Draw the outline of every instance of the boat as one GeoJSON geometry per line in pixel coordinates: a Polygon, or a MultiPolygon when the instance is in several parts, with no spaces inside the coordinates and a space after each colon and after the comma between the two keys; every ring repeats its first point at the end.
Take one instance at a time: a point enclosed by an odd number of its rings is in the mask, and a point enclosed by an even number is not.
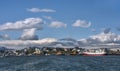
{"type": "Polygon", "coordinates": [[[101,56],[106,54],[105,50],[103,49],[88,49],[84,51],[83,54],[83,55],[92,56],[101,56]]]}

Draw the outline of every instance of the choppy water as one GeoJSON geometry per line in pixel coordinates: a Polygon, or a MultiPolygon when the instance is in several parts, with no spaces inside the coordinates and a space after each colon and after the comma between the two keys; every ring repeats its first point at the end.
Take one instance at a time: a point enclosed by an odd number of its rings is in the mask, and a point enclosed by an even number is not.
{"type": "Polygon", "coordinates": [[[34,56],[26,57],[22,56],[24,57],[6,57],[0,58],[0,71],[120,71],[120,56],[98,56],[94,57],[90,56],[34,56]]]}

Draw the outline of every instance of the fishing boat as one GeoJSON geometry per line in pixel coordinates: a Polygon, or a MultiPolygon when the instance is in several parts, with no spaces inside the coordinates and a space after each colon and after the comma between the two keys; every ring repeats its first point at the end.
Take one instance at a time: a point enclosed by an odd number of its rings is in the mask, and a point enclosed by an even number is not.
{"type": "Polygon", "coordinates": [[[84,51],[83,54],[83,55],[92,56],[101,56],[106,54],[105,50],[103,49],[88,49],[84,51]]]}

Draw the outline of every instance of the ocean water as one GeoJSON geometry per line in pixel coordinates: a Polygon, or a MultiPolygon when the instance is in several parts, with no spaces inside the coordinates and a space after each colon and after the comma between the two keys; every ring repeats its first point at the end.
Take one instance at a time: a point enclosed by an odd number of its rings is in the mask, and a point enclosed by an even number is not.
{"type": "Polygon", "coordinates": [[[0,71],[120,71],[120,56],[23,56],[19,57],[4,57],[0,58],[0,71]]]}

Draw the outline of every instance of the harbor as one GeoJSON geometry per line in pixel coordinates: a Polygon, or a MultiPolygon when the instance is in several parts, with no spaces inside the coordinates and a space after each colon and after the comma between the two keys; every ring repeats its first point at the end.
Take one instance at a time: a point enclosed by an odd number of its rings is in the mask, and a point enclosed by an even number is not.
{"type": "Polygon", "coordinates": [[[39,56],[43,55],[47,56],[52,55],[58,55],[56,56],[63,55],[67,55],[65,56],[72,55],[82,55],[95,56],[110,55],[120,55],[120,49],[118,48],[102,48],[88,49],[76,47],[74,48],[62,48],[58,47],[54,48],[50,47],[45,47],[41,48],[37,47],[28,47],[30,48],[26,48],[19,50],[10,49],[6,49],[4,48],[0,49],[0,55],[1,57],[8,56],[39,56]]]}

